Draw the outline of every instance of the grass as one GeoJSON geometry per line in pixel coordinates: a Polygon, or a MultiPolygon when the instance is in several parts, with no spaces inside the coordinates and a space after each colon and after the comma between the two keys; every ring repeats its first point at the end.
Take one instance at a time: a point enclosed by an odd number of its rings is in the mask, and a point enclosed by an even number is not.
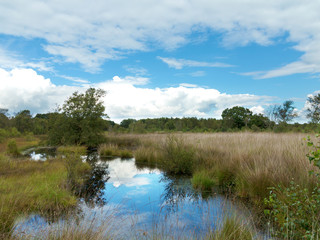
{"type": "MultiPolygon", "coordinates": [[[[189,171],[193,174],[196,187],[203,189],[207,189],[207,182],[215,183],[224,190],[231,191],[237,196],[251,200],[258,208],[263,208],[263,199],[268,196],[269,192],[268,187],[280,184],[287,187],[293,178],[296,183],[308,188],[312,188],[316,182],[316,178],[310,178],[308,172],[315,169],[307,160],[306,155],[309,150],[304,139],[306,134],[296,133],[256,133],[242,132],[240,133],[210,133],[206,134],[192,133],[188,133],[174,134],[174,137],[183,141],[178,144],[180,151],[177,155],[184,151],[192,150],[192,164],[189,171]]],[[[134,152],[137,162],[155,163],[164,169],[174,161],[166,156],[169,150],[174,156],[175,152],[170,150],[170,144],[174,146],[172,143],[168,144],[168,134],[135,134],[134,137],[139,139],[140,145],[134,152]]],[[[175,161],[179,165],[185,163],[180,156],[181,162],[175,161]]],[[[123,138],[129,135],[123,135],[123,138]]]]}
{"type": "Polygon", "coordinates": [[[217,181],[214,176],[210,175],[206,170],[200,170],[193,174],[191,181],[194,188],[199,189],[203,191],[212,191],[213,187],[217,185],[217,181]]]}
{"type": "Polygon", "coordinates": [[[13,229],[14,222],[17,217],[34,213],[38,213],[43,215],[52,217],[67,213],[71,209],[77,205],[77,199],[70,187],[70,179],[74,180],[78,185],[83,181],[82,177],[87,173],[89,169],[87,165],[81,161],[77,154],[81,149],[74,147],[68,148],[60,149],[64,154],[68,152],[71,153],[64,158],[60,157],[55,159],[50,159],[44,162],[40,161],[32,161],[23,157],[15,158],[0,152],[0,238],[9,237],[13,229]]]}
{"type": "Polygon", "coordinates": [[[103,157],[115,157],[128,158],[132,158],[133,156],[132,152],[127,149],[121,149],[118,145],[112,144],[108,143],[110,144],[103,144],[99,146],[98,151],[100,156],[103,157]]]}
{"type": "Polygon", "coordinates": [[[67,172],[62,161],[57,160],[53,161],[41,162],[30,161],[23,159],[16,160],[2,155],[0,157],[0,194],[0,234],[9,234],[12,228],[15,219],[19,216],[35,212],[54,215],[63,213],[68,209],[75,206],[77,202],[76,198],[72,193],[67,190],[66,184],[67,172]]]}

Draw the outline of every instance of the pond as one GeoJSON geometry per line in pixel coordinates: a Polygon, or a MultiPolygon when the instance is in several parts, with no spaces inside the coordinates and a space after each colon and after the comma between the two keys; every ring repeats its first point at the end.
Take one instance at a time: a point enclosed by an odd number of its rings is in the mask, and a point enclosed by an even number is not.
{"type": "MultiPolygon", "coordinates": [[[[158,234],[162,236],[186,237],[193,235],[200,236],[210,229],[219,227],[225,217],[235,215],[247,219],[250,214],[242,208],[222,195],[216,194],[204,194],[194,189],[189,178],[169,176],[158,169],[140,165],[136,163],[134,158],[128,159],[117,158],[113,159],[100,159],[97,153],[93,152],[87,155],[86,159],[93,167],[90,179],[86,184],[86,194],[80,199],[78,209],[72,218],[66,219],[62,218],[53,223],[38,215],[33,215],[16,222],[16,232],[23,232],[36,235],[44,232],[48,229],[57,228],[67,225],[85,226],[89,225],[97,229],[101,228],[109,234],[122,238],[140,238],[139,235],[158,234]]],[[[35,160],[34,155],[41,154],[42,160],[52,155],[47,155],[47,150],[43,149],[29,153],[31,158],[35,160]]]]}

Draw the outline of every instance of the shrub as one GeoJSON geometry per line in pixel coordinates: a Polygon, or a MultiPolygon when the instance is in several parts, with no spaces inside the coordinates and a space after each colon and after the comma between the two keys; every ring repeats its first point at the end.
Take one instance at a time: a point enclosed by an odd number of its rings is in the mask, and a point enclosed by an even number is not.
{"type": "Polygon", "coordinates": [[[191,175],[194,169],[193,170],[194,167],[195,153],[192,147],[187,145],[184,143],[182,138],[179,138],[172,135],[171,135],[169,136],[168,136],[165,143],[163,147],[163,150],[164,158],[163,158],[165,170],[170,174],[182,174],[191,175]]]}
{"type": "Polygon", "coordinates": [[[17,147],[16,141],[14,140],[10,140],[7,145],[7,154],[11,156],[16,157],[20,156],[20,153],[17,147]]]}
{"type": "MultiPolygon", "coordinates": [[[[310,172],[310,174],[318,178],[318,181],[315,187],[311,191],[298,185],[293,181],[291,182],[289,187],[285,188],[281,186],[270,188],[271,189],[269,197],[265,199],[265,203],[270,209],[265,210],[265,214],[269,216],[275,228],[273,232],[274,236],[286,239],[318,239],[320,234],[320,187],[319,183],[320,177],[319,173],[310,172]]],[[[308,146],[312,148],[307,155],[311,163],[318,168],[320,168],[320,144],[314,144],[308,136],[308,146]]],[[[315,138],[319,138],[318,134],[315,138]]]]}

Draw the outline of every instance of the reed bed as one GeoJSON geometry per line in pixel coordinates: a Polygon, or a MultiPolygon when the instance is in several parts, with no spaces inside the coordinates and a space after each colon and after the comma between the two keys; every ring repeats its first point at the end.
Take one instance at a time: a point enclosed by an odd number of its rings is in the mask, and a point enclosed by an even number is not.
{"type": "MultiPolygon", "coordinates": [[[[274,186],[280,184],[287,187],[292,180],[304,187],[312,188],[317,180],[309,175],[309,170],[316,170],[309,162],[306,156],[309,150],[304,139],[307,135],[299,133],[260,133],[242,132],[240,133],[189,133],[167,134],[137,134],[135,135],[125,134],[118,137],[123,139],[127,137],[139,139],[140,145],[135,152],[136,161],[149,162],[156,162],[159,166],[167,164],[164,161],[166,149],[166,143],[171,136],[182,140],[184,149],[193,149],[195,156],[192,172],[194,176],[198,175],[203,175],[206,182],[210,181],[215,183],[222,187],[231,188],[236,195],[242,197],[249,198],[259,204],[261,204],[261,200],[268,195],[268,187],[274,186]]],[[[197,183],[201,189],[201,183],[197,183]]]]}

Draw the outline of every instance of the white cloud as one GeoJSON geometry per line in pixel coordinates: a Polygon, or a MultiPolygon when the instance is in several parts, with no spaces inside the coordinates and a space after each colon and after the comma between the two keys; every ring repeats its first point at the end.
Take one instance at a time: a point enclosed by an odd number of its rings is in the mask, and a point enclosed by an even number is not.
{"type": "MultiPolygon", "coordinates": [[[[302,57],[283,67],[266,72],[258,77],[265,78],[287,75],[302,72],[320,72],[320,14],[320,1],[308,1],[276,0],[262,1],[250,0],[246,1],[230,0],[220,1],[216,0],[164,1],[151,0],[147,1],[134,0],[130,1],[120,0],[116,1],[96,0],[94,5],[89,1],[68,0],[64,1],[48,1],[30,0],[26,5],[19,0],[0,1],[0,33],[4,34],[24,37],[29,39],[38,38],[45,40],[44,49],[54,56],[62,56],[65,61],[81,63],[87,71],[98,71],[102,63],[107,59],[114,59],[133,51],[145,51],[155,48],[173,49],[192,41],[204,32],[209,31],[222,34],[219,38],[226,47],[243,46],[251,43],[255,43],[265,46],[272,44],[281,37],[294,44],[294,49],[302,53],[302,57]],[[197,32],[197,36],[193,36],[193,32],[197,32]],[[295,65],[301,66],[295,69],[295,65]]],[[[178,62],[177,67],[181,67],[178,62]]]]}
{"type": "MultiPolygon", "coordinates": [[[[181,59],[169,58],[158,57],[158,59],[162,60],[164,63],[168,64],[169,67],[177,69],[181,69],[184,67],[231,67],[233,66],[228,64],[217,62],[212,62],[214,63],[208,62],[204,62],[189,60],[185,59],[181,59]]],[[[203,73],[202,71],[201,73],[203,73]]]]}
{"type": "Polygon", "coordinates": [[[15,69],[8,71],[0,68],[0,108],[7,108],[12,113],[25,109],[29,109],[33,113],[37,113],[51,111],[56,107],[56,104],[62,104],[65,99],[79,88],[68,86],[56,86],[49,80],[40,75],[32,69],[15,69]]]}
{"type": "MultiPolygon", "coordinates": [[[[149,185],[151,180],[146,177],[142,176],[139,175],[150,173],[150,170],[144,169],[141,170],[137,169],[136,165],[135,165],[134,161],[124,161],[120,159],[116,159],[111,161],[108,163],[108,169],[109,173],[108,175],[110,178],[107,183],[111,183],[116,188],[122,185],[124,185],[128,187],[135,186],[140,186],[149,185]]],[[[160,174],[160,172],[158,171],[154,171],[154,173],[160,174]]]]}
{"type": "MultiPolygon", "coordinates": [[[[220,93],[217,89],[204,88],[196,85],[182,84],[178,87],[162,88],[147,88],[142,86],[148,82],[149,78],[127,76],[123,78],[116,76],[112,79],[96,84],[91,84],[90,86],[104,89],[107,93],[104,100],[105,101],[106,113],[110,116],[111,120],[120,121],[125,118],[134,118],[138,119],[143,118],[166,117],[211,117],[220,118],[222,112],[225,108],[229,108],[237,105],[249,107],[257,107],[270,103],[273,99],[272,97],[247,94],[234,94],[220,93]]],[[[54,109],[57,104],[61,105],[74,91],[85,91],[88,85],[84,84],[77,86],[58,86],[53,84],[50,80],[45,78],[33,70],[29,69],[14,69],[9,71],[0,68],[0,108],[7,108],[12,112],[17,112],[24,109],[29,109],[33,113],[46,112],[54,109]]]]}
{"type": "Polygon", "coordinates": [[[250,112],[251,111],[255,114],[264,114],[265,110],[260,104],[259,106],[255,106],[250,108],[250,112]]]}
{"type": "Polygon", "coordinates": [[[24,68],[28,67],[39,70],[40,71],[53,71],[53,68],[50,66],[48,66],[47,62],[43,61],[38,61],[28,62],[24,61],[22,57],[17,54],[11,52],[0,47],[0,68],[8,69],[17,68],[24,68]]]}

